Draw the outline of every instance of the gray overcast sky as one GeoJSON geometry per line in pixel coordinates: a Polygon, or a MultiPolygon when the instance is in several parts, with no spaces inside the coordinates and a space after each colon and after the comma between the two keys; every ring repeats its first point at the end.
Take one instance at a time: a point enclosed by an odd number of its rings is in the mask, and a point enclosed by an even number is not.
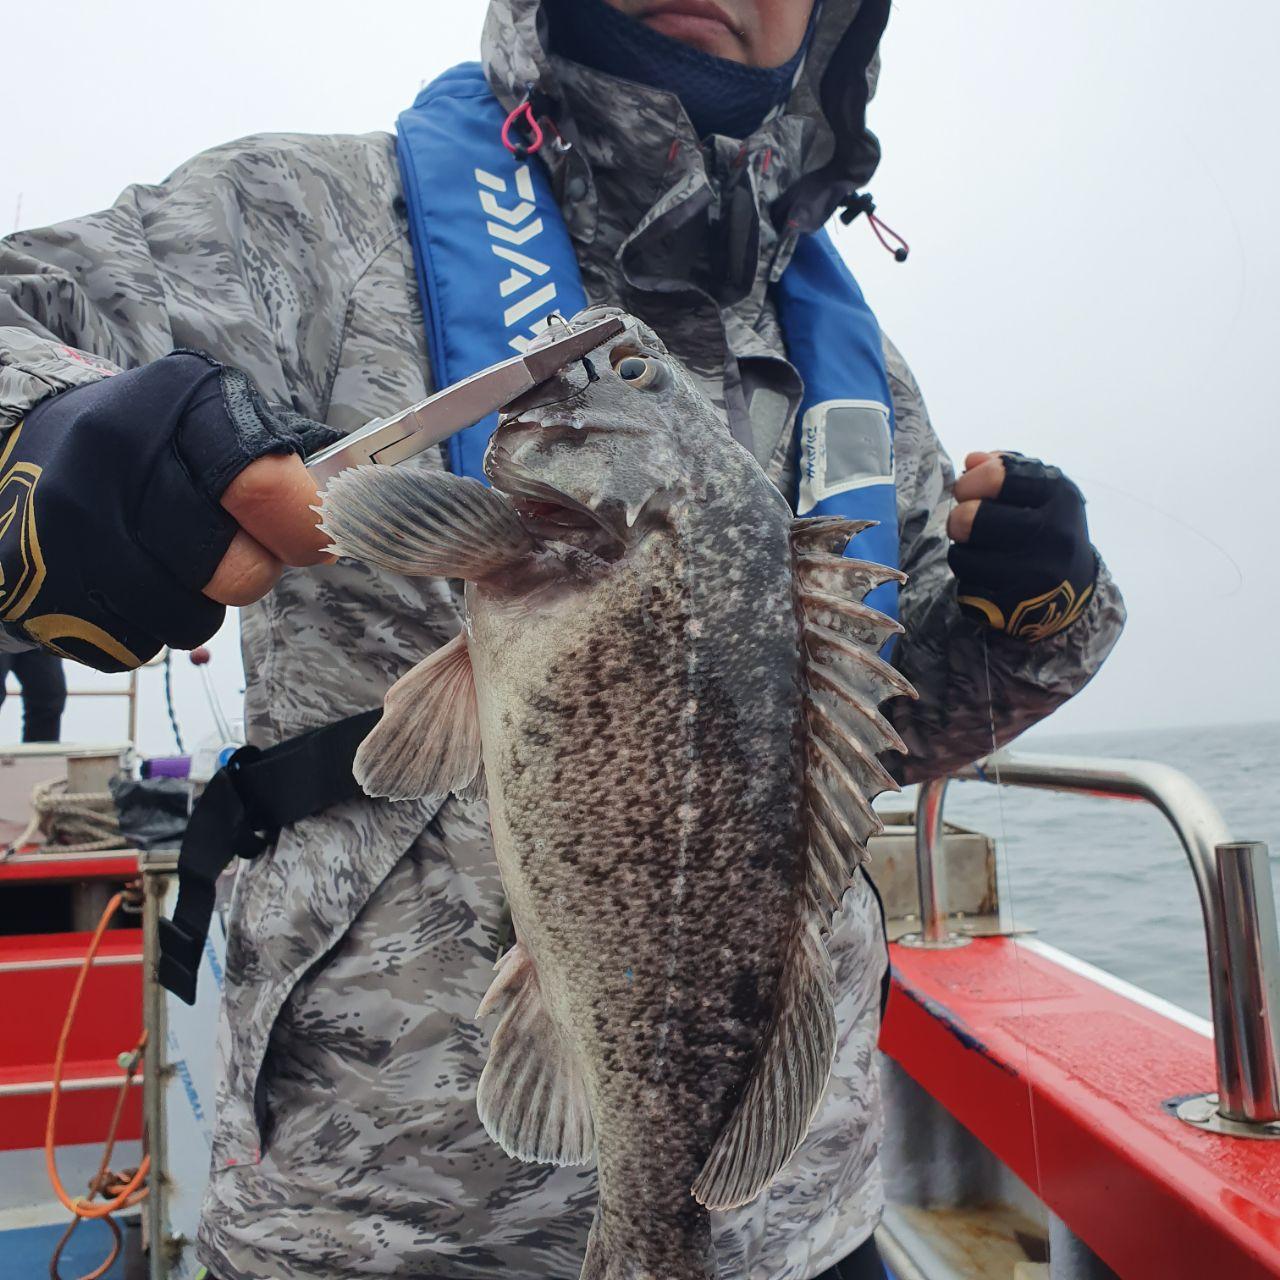
{"type": "MultiPolygon", "coordinates": [[[[1280,7],[1267,0],[1073,0],[1072,4],[909,0],[894,7],[872,119],[886,153],[873,187],[882,216],[913,244],[910,262],[900,267],[879,249],[862,220],[836,237],[887,331],[911,359],[942,439],[956,460],[973,448],[1014,447],[1062,465],[1088,494],[1093,537],[1121,583],[1131,611],[1125,638],[1097,681],[1050,722],[1060,732],[1280,718],[1274,504],[1280,418],[1280,180],[1273,137],[1280,115],[1274,52],[1280,45],[1280,7]]],[[[67,0],[54,9],[17,0],[5,7],[5,144],[0,176],[0,229],[47,223],[106,205],[128,181],[157,181],[193,152],[236,136],[266,130],[355,132],[388,128],[423,80],[477,52],[484,1],[341,4],[325,1],[168,6],[124,0],[108,5],[67,0]]],[[[182,658],[176,679],[180,714],[190,740],[211,727],[199,681],[182,658]]],[[[169,744],[158,673],[144,673],[143,747],[156,752],[169,744]]],[[[124,723],[94,699],[70,713],[66,737],[102,739],[124,723]]],[[[216,677],[230,709],[240,677],[231,629],[217,643],[216,677]]],[[[4,707],[0,740],[16,737],[16,706],[4,707]]]]}

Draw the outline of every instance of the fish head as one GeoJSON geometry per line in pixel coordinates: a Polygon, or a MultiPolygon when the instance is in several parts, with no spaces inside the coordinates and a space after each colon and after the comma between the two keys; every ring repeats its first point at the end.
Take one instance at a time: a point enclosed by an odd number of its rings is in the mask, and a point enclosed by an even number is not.
{"type": "Polygon", "coordinates": [[[615,308],[592,307],[573,318],[575,324],[617,315],[627,327],[583,361],[564,369],[507,406],[490,441],[484,464],[490,483],[510,500],[531,533],[614,559],[670,522],[672,510],[697,492],[701,450],[696,446],[714,436],[729,440],[727,430],[696,382],[647,325],[615,308]]]}

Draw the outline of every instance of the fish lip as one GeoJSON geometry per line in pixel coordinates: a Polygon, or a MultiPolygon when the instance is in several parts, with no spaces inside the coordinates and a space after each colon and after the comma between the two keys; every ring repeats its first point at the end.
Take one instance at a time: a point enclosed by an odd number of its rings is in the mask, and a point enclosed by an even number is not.
{"type": "Polygon", "coordinates": [[[491,447],[485,459],[484,469],[494,489],[508,498],[522,522],[536,537],[555,537],[558,532],[587,528],[599,529],[612,542],[625,546],[627,541],[625,534],[608,516],[542,480],[524,466],[514,460],[505,448],[499,445],[491,447]],[[579,519],[555,519],[555,509],[568,513],[579,519]],[[551,507],[552,511],[542,511],[541,507],[551,507]]]}

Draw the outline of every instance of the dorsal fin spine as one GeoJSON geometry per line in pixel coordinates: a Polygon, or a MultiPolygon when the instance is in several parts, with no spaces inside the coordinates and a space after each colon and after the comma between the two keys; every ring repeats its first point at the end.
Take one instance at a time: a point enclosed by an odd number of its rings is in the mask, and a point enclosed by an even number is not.
{"type": "Polygon", "coordinates": [[[837,834],[852,843],[861,843],[859,835],[841,809],[836,798],[832,795],[829,787],[820,777],[810,776],[807,782],[810,804],[817,808],[819,815],[827,824],[833,835],[837,834]]]}
{"type": "Polygon", "coordinates": [[[792,521],[792,544],[797,553],[806,550],[816,550],[842,556],[852,538],[866,529],[874,527],[878,522],[871,520],[852,519],[836,516],[824,516],[792,521]]]}
{"type": "Polygon", "coordinates": [[[830,629],[806,620],[804,627],[804,637],[830,646],[843,658],[865,668],[893,691],[883,696],[909,696],[914,698],[918,696],[908,681],[894,668],[874,654],[852,642],[830,629]]]}
{"type": "MultiPolygon", "coordinates": [[[[809,672],[810,684],[825,689],[833,697],[835,706],[842,710],[851,710],[869,724],[874,726],[885,739],[885,749],[906,751],[905,744],[895,729],[877,710],[867,707],[859,698],[855,690],[840,678],[833,668],[810,667],[809,672]]],[[[815,700],[812,688],[809,697],[810,704],[815,700]]]]}
{"type": "Polygon", "coordinates": [[[818,606],[858,621],[874,632],[883,634],[884,638],[903,634],[904,629],[901,624],[860,601],[838,596],[817,588],[803,588],[800,593],[801,606],[818,606]]]}
{"type": "Polygon", "coordinates": [[[853,579],[864,578],[869,580],[867,590],[885,582],[894,581],[902,584],[906,582],[906,575],[899,570],[874,562],[818,551],[805,551],[796,556],[796,566],[802,582],[806,570],[823,569],[839,572],[853,579]]]}
{"type": "Polygon", "coordinates": [[[870,803],[863,794],[857,782],[844,764],[830,746],[820,738],[814,737],[811,741],[811,746],[834,776],[835,780],[849,796],[857,813],[863,817],[871,829],[871,833],[876,833],[883,829],[883,824],[870,803]]]}
{"type": "Polygon", "coordinates": [[[830,740],[834,737],[842,747],[852,752],[878,785],[875,794],[885,791],[901,791],[900,787],[876,757],[848,734],[841,731],[839,724],[819,703],[811,699],[808,703],[809,715],[824,725],[830,731],[823,740],[836,751],[836,744],[830,740]]]}

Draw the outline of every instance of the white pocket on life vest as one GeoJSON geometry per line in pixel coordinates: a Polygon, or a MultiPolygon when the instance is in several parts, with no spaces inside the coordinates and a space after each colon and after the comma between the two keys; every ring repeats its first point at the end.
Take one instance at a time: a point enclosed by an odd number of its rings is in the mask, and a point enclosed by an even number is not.
{"type": "Polygon", "coordinates": [[[804,415],[801,426],[797,515],[804,516],[820,503],[836,494],[872,485],[893,484],[893,460],[889,408],[874,400],[840,400],[824,401],[810,407],[804,415]]]}

